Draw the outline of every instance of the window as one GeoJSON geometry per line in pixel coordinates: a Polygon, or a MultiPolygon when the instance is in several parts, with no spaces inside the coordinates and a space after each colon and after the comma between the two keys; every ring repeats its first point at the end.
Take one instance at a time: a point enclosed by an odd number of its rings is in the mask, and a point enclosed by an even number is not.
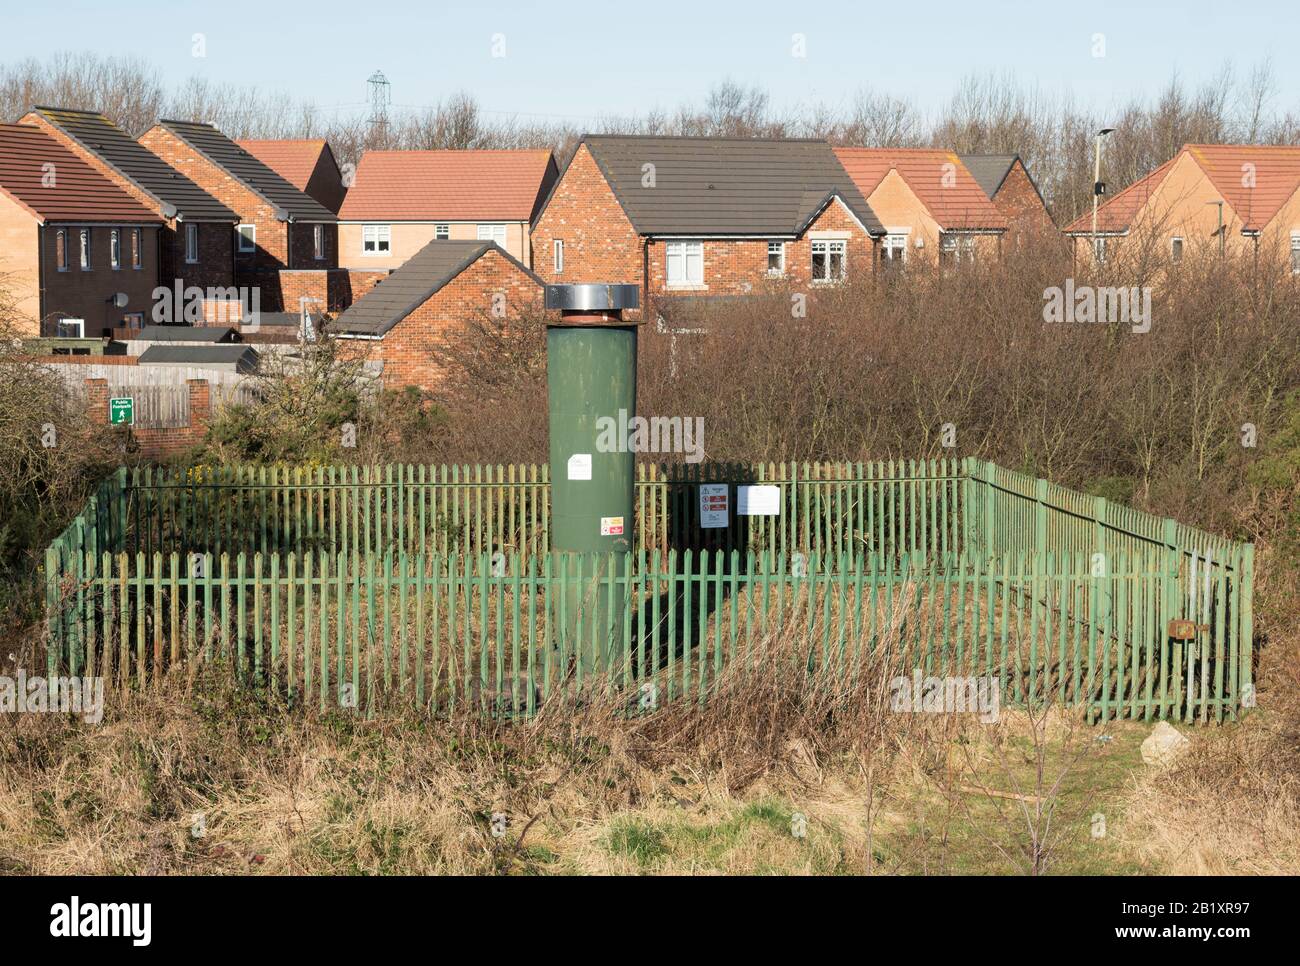
{"type": "Polygon", "coordinates": [[[137,270],[142,269],[142,229],[138,228],[134,228],[131,232],[131,243],[132,269],[137,270]]]}
{"type": "Polygon", "coordinates": [[[144,325],[144,313],[138,312],[136,313],[128,313],[124,315],[122,320],[124,328],[131,329],[141,329],[144,325]]]}
{"type": "Polygon", "coordinates": [[[185,262],[188,264],[196,264],[199,260],[199,224],[185,224],[185,262]]]}
{"type": "Polygon", "coordinates": [[[903,233],[890,233],[883,238],[880,248],[880,257],[886,268],[902,268],[906,262],[908,235],[903,233]]]}
{"type": "Polygon", "coordinates": [[[325,233],[323,224],[315,224],[313,227],[313,247],[315,260],[320,261],[325,259],[325,233]]]}
{"type": "Polygon", "coordinates": [[[841,240],[811,242],[812,269],[812,281],[817,282],[834,282],[846,278],[846,242],[841,240]]]}
{"type": "Polygon", "coordinates": [[[90,271],[92,267],[91,242],[91,234],[89,229],[82,229],[79,231],[80,253],[80,267],[82,271],[90,271]]]}
{"type": "Polygon", "coordinates": [[[1101,236],[1093,238],[1094,257],[1097,263],[1102,264],[1106,263],[1106,238],[1101,236]]]}
{"type": "Polygon", "coordinates": [[[56,231],[55,243],[56,265],[57,271],[66,272],[68,269],[67,233],[66,229],[60,229],[56,231]]]}
{"type": "Polygon", "coordinates": [[[941,233],[939,241],[939,255],[941,264],[956,264],[964,261],[972,263],[975,259],[975,237],[971,235],[963,235],[948,233],[941,233]]]}
{"type": "Polygon", "coordinates": [[[1173,237],[1171,240],[1171,260],[1176,263],[1182,260],[1184,249],[1184,240],[1180,237],[1173,237]]]}
{"type": "Polygon", "coordinates": [[[477,226],[477,236],[478,240],[485,240],[492,241],[500,246],[504,247],[506,239],[506,226],[503,224],[481,224],[477,226]]]}
{"type": "Polygon", "coordinates": [[[767,246],[767,274],[773,276],[783,275],[785,270],[785,244],[781,241],[768,241],[767,246]]]}
{"type": "Polygon", "coordinates": [[[121,266],[121,234],[120,229],[114,228],[110,230],[110,267],[114,270],[119,270],[121,266]]]}
{"type": "Polygon", "coordinates": [[[1290,249],[1291,259],[1291,270],[1293,274],[1300,274],[1300,231],[1292,232],[1290,249]]]}
{"type": "Polygon", "coordinates": [[[677,241],[667,243],[665,247],[666,257],[666,283],[670,286],[703,286],[703,241],[677,241]]]}
{"type": "Polygon", "coordinates": [[[56,321],[55,337],[60,338],[84,338],[84,319],[78,318],[63,318],[56,321]]]}
{"type": "Polygon", "coordinates": [[[236,226],[238,252],[245,253],[250,253],[256,251],[256,226],[251,224],[240,224],[236,226]]]}
{"type": "Polygon", "coordinates": [[[449,239],[449,225],[445,224],[437,224],[435,227],[435,240],[445,240],[449,239]]]}
{"type": "Polygon", "coordinates": [[[554,274],[558,275],[563,273],[564,259],[564,241],[556,238],[553,242],[553,256],[554,274]]]}
{"type": "Polygon", "coordinates": [[[387,255],[390,251],[390,225],[364,225],[363,230],[363,244],[362,253],[368,255],[387,255]]]}

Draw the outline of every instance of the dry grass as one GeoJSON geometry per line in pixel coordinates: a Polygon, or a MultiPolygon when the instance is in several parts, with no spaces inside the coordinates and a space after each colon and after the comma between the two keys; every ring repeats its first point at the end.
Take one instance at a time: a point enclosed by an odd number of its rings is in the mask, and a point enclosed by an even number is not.
{"type": "MultiPolygon", "coordinates": [[[[299,710],[236,688],[216,669],[189,685],[177,680],[155,693],[110,695],[106,721],[96,728],[50,716],[4,716],[0,736],[0,870],[23,873],[154,874],[557,874],[808,874],[1018,872],[1026,837],[1021,811],[976,789],[1034,789],[1023,758],[1034,727],[1024,716],[1006,715],[995,731],[967,716],[894,714],[888,710],[888,654],[864,659],[852,681],[804,675],[789,662],[771,661],[749,675],[726,675],[708,705],[678,702],[642,719],[616,715],[620,703],[547,708],[530,723],[495,722],[468,715],[434,721],[409,711],[364,718],[299,710]],[[504,836],[492,834],[495,813],[508,816],[504,836]]],[[[1137,870],[1142,867],[1113,840],[1091,844],[1077,816],[1111,805],[1143,729],[1130,729],[1061,789],[1065,845],[1045,871],[1137,870]]],[[[1042,732],[1053,751],[1048,770],[1074,770],[1064,738],[1078,731],[1066,715],[1054,715],[1042,732]]]]}
{"type": "Polygon", "coordinates": [[[1295,679],[1300,665],[1300,638],[1293,634],[1264,650],[1261,674],[1260,708],[1239,725],[1204,732],[1183,729],[1193,740],[1190,750],[1169,769],[1141,773],[1126,805],[1135,818],[1127,833],[1134,850],[1174,874],[1248,874],[1293,875],[1300,871],[1300,690],[1295,679]]]}

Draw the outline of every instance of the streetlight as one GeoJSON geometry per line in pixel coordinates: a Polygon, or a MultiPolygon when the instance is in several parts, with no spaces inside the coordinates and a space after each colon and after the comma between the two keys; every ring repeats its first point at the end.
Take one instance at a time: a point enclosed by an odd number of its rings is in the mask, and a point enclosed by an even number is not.
{"type": "Polygon", "coordinates": [[[1116,129],[1106,127],[1099,130],[1095,136],[1094,186],[1093,188],[1092,231],[1092,243],[1095,261],[1100,261],[1098,249],[1097,227],[1099,200],[1100,196],[1105,193],[1105,186],[1101,179],[1100,173],[1102,144],[1104,138],[1116,129]]]}

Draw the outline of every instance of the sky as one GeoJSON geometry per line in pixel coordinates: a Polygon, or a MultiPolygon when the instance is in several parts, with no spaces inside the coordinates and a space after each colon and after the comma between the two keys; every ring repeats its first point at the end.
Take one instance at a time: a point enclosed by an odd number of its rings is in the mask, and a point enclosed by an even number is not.
{"type": "Polygon", "coordinates": [[[139,56],[176,83],[195,75],[313,102],[325,112],[365,110],[368,76],[381,69],[391,83],[391,101],[398,110],[432,105],[459,89],[471,92],[484,110],[529,119],[580,122],[701,102],[711,86],[724,79],[762,86],[777,110],[820,101],[843,109],[864,86],[910,99],[925,111],[938,110],[965,75],[997,72],[1051,96],[1070,95],[1079,106],[1102,110],[1158,93],[1175,72],[1193,87],[1211,79],[1229,59],[1241,73],[1271,54],[1283,108],[1300,108],[1300,61],[1292,56],[1300,15],[1297,0],[1173,3],[1096,1],[1083,3],[907,0],[895,2],[643,0],[635,2],[461,0],[455,3],[408,0],[259,0],[63,0],[57,5],[3,0],[4,32],[22,41],[6,43],[0,62],[68,50],[139,56]]]}

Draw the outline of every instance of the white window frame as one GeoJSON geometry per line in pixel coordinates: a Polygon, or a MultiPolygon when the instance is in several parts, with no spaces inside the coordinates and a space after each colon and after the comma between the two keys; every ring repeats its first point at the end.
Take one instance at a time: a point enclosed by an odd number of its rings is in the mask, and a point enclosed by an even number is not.
{"type": "Polygon", "coordinates": [[[784,241],[770,239],[767,243],[767,263],[766,274],[771,277],[779,277],[784,276],[786,269],[786,246],[784,241]],[[771,267],[771,259],[774,252],[778,257],[778,264],[775,269],[771,267]]]}
{"type": "Polygon", "coordinates": [[[322,261],[326,259],[326,253],[325,249],[326,243],[324,228],[323,224],[317,223],[312,225],[313,231],[313,244],[314,260],[318,261],[322,261]]]}
{"type": "Polygon", "coordinates": [[[945,256],[951,256],[951,264],[959,264],[964,261],[974,262],[976,258],[976,239],[974,235],[952,232],[942,232],[939,238],[940,263],[944,262],[945,256]]]}
{"type": "Polygon", "coordinates": [[[448,240],[450,237],[450,228],[449,224],[435,224],[434,235],[435,240],[448,240]]]}
{"type": "Polygon", "coordinates": [[[237,246],[238,253],[252,253],[256,251],[256,225],[249,223],[241,223],[236,226],[237,246]],[[251,229],[251,234],[245,234],[244,229],[251,229]]]}
{"type": "Polygon", "coordinates": [[[196,223],[185,223],[185,260],[186,264],[197,264],[199,260],[199,225],[196,223]]]}
{"type": "Polygon", "coordinates": [[[142,270],[142,249],[143,229],[134,227],[131,231],[131,244],[132,270],[142,270]]]}
{"type": "Polygon", "coordinates": [[[91,229],[87,228],[83,228],[78,230],[79,256],[79,265],[81,271],[93,271],[92,254],[92,236],[91,229]]]}
{"type": "Polygon", "coordinates": [[[118,228],[110,228],[110,235],[109,247],[110,259],[110,268],[115,271],[121,269],[121,230],[118,228]]]}
{"type": "Polygon", "coordinates": [[[553,239],[553,271],[555,275],[559,275],[563,274],[564,266],[564,243],[562,239],[553,239]]]}
{"type": "Polygon", "coordinates": [[[847,279],[847,241],[843,239],[812,239],[810,246],[810,278],[813,284],[834,284],[847,279]],[[826,277],[818,278],[815,273],[815,257],[820,252],[825,255],[826,277]],[[838,253],[840,257],[840,273],[836,276],[831,275],[832,256],[838,253]]]}
{"type": "Polygon", "coordinates": [[[391,225],[385,224],[367,224],[362,226],[362,255],[373,257],[388,257],[391,253],[391,225]]]}
{"type": "Polygon", "coordinates": [[[1171,260],[1176,263],[1181,261],[1185,252],[1185,241],[1183,237],[1179,236],[1173,236],[1170,240],[1170,246],[1171,260]]]}
{"type": "Polygon", "coordinates": [[[899,261],[905,268],[908,258],[908,252],[910,236],[907,232],[889,232],[880,240],[881,260],[886,262],[899,261]],[[893,252],[901,252],[901,257],[895,257],[893,252]]]}
{"type": "Polygon", "coordinates": [[[56,271],[61,272],[66,272],[70,270],[70,263],[69,250],[70,238],[67,229],[56,229],[55,244],[55,251],[56,271]],[[60,240],[62,240],[62,257],[60,261],[60,240]]]}
{"type": "Polygon", "coordinates": [[[666,288],[704,288],[704,256],[702,240],[676,240],[666,242],[664,268],[666,288]]]}
{"type": "Polygon", "coordinates": [[[55,320],[55,329],[57,338],[85,338],[85,322],[84,318],[76,318],[68,317],[55,320]],[[68,324],[76,324],[79,333],[75,336],[57,335],[60,327],[68,324]]]}
{"type": "Polygon", "coordinates": [[[1092,238],[1093,255],[1094,261],[1098,264],[1105,264],[1107,257],[1107,237],[1099,235],[1092,238]]]}
{"type": "Polygon", "coordinates": [[[506,244],[507,225],[503,223],[485,223],[477,225],[476,233],[478,241],[493,241],[504,249],[506,244]]]}
{"type": "Polygon", "coordinates": [[[1291,272],[1296,275],[1300,275],[1300,230],[1292,230],[1290,241],[1291,263],[1291,272]]]}

